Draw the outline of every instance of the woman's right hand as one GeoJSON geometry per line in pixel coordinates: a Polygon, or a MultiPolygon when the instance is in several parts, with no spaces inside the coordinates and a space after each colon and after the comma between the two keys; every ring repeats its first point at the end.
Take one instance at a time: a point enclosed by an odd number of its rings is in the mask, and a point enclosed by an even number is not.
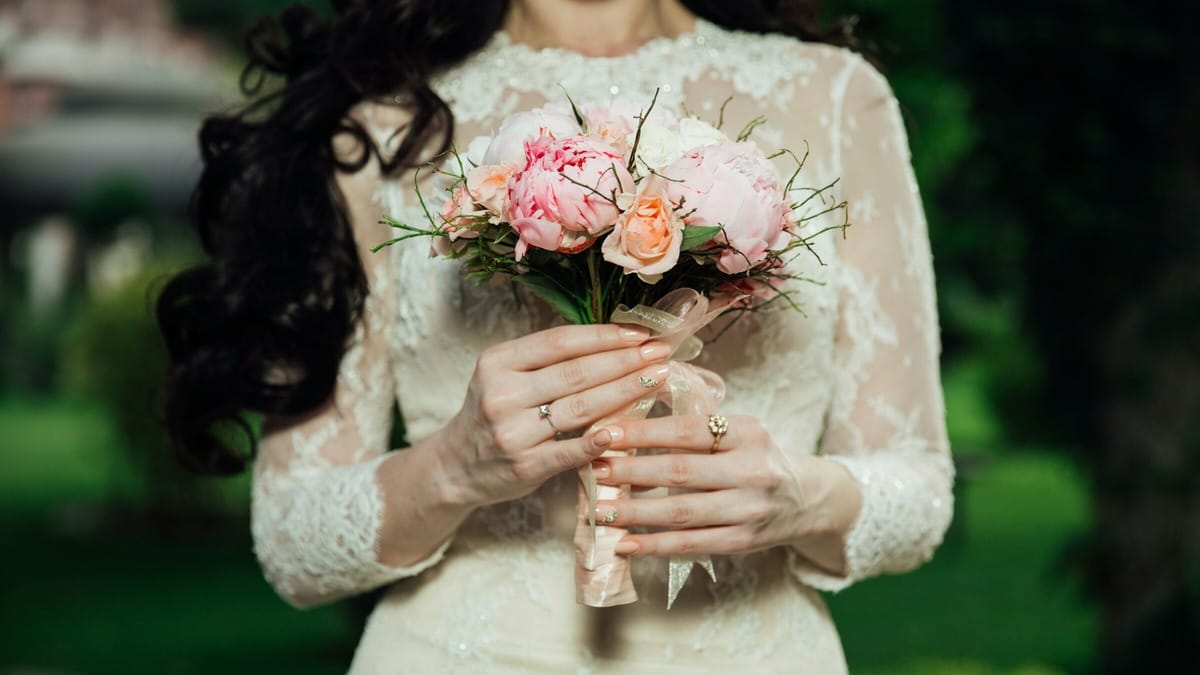
{"type": "Polygon", "coordinates": [[[556,439],[556,432],[579,431],[655,391],[667,378],[667,360],[671,348],[664,342],[650,341],[645,329],[606,324],[556,327],[493,346],[480,355],[462,408],[446,428],[442,469],[456,493],[455,502],[479,507],[528,495],[548,479],[564,471],[579,468],[603,453],[613,441],[606,428],[575,438],[556,439]],[[550,406],[550,419],[543,418],[537,409],[544,403],[550,406]]]}

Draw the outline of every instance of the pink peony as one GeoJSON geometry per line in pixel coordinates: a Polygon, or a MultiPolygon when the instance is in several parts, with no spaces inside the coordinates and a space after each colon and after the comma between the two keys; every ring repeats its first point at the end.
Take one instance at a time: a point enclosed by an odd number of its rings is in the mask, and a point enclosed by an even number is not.
{"type": "Polygon", "coordinates": [[[770,250],[781,250],[788,242],[787,206],[782,186],[774,167],[751,142],[713,144],[691,150],[662,171],[669,180],[666,189],[672,202],[684,215],[685,223],[690,226],[724,226],[724,235],[718,235],[718,241],[731,247],[720,251],[717,268],[728,274],[740,274],[762,261],[770,250]]]}
{"type": "Polygon", "coordinates": [[[483,156],[483,164],[490,165],[511,163],[520,164],[524,158],[526,142],[540,138],[561,139],[578,135],[582,130],[568,107],[551,104],[542,108],[516,113],[504,119],[499,129],[489,144],[483,156]]]}
{"type": "Polygon", "coordinates": [[[520,236],[515,253],[519,261],[529,246],[572,253],[586,248],[596,237],[613,226],[621,212],[614,202],[616,195],[633,189],[634,183],[616,150],[591,138],[574,136],[558,140],[543,137],[526,143],[525,161],[509,181],[508,201],[505,218],[520,236]]]}

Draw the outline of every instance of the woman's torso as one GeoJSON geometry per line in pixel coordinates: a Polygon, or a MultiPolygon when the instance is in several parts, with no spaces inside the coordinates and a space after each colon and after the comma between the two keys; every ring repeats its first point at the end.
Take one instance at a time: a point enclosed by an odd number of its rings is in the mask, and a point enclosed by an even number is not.
{"type": "MultiPolygon", "coordinates": [[[[717,559],[718,582],[694,575],[673,609],[665,611],[665,560],[639,560],[634,568],[640,602],[600,611],[575,604],[573,583],[576,477],[566,473],[526,498],[478,510],[459,530],[442,563],[391,588],[374,612],[354,662],[354,673],[497,672],[592,672],[659,673],[709,671],[836,673],[846,669],[837,635],[819,596],[790,576],[781,550],[717,559]]],[[[652,41],[631,55],[609,59],[586,58],[563,50],[532,50],[498,38],[465,62],[440,75],[433,84],[455,111],[457,147],[494,130],[506,115],[562,98],[561,84],[576,101],[625,101],[643,108],[658,89],[660,104],[714,121],[726,99],[725,129],[735,131],[760,114],[767,119],[752,137],[767,153],[783,147],[810,156],[797,185],[824,185],[838,176],[840,138],[836,127],[839,81],[854,58],[841,50],[780,37],[734,33],[700,21],[694,34],[652,41]]],[[[476,287],[449,261],[429,257],[427,241],[417,239],[386,249],[388,277],[376,286],[393,314],[390,361],[409,438],[418,439],[441,427],[457,412],[479,353],[486,347],[551,325],[551,314],[506,284],[476,287]]],[[[834,233],[816,238],[816,255],[797,256],[790,271],[806,278],[790,285],[803,312],[783,308],[742,316],[696,360],[725,378],[728,390],[722,413],[759,416],[786,453],[811,454],[817,449],[831,397],[838,268],[834,233]]],[[[399,218],[422,219],[410,181],[385,184],[380,193],[386,211],[399,218]]],[[[779,162],[785,178],[794,166],[779,162]]],[[[427,196],[438,189],[426,182],[427,196]]]]}

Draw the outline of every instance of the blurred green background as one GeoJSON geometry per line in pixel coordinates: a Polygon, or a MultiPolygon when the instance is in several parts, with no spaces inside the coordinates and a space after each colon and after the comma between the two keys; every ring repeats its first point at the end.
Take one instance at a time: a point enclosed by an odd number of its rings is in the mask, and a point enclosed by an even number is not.
{"type": "MultiPolygon", "coordinates": [[[[857,15],[857,30],[881,60],[908,117],[913,157],[927,207],[938,275],[948,419],[959,475],[956,521],[934,561],[914,573],[868,581],[829,598],[854,673],[1195,673],[1200,579],[1200,87],[1194,25],[1179,2],[985,0],[839,0],[822,5],[825,16],[857,15]]],[[[248,481],[196,480],[176,471],[155,422],[153,389],[162,372],[162,352],[148,311],[164,276],[197,256],[184,213],[198,164],[193,135],[203,113],[236,103],[237,36],[253,17],[288,4],[283,0],[0,0],[0,538],[0,673],[337,673],[347,665],[367,603],[362,600],[300,613],[273,596],[252,558],[247,520],[248,481]]]]}

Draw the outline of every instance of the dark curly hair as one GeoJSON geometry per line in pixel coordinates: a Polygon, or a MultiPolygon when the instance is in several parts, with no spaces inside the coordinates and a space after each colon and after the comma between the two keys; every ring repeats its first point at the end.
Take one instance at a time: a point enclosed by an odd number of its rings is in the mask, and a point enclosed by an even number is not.
{"type": "MultiPolygon", "coordinates": [[[[261,20],[247,35],[248,62],[240,82],[251,103],[235,113],[213,115],[204,122],[199,137],[204,168],[193,196],[192,219],[209,260],[170,279],[158,299],[157,316],[170,359],[163,400],[166,429],[183,466],[201,473],[223,475],[241,472],[250,457],[231,448],[218,428],[225,424],[244,430],[252,448],[255,438],[243,414],[298,415],[316,408],[332,394],[340,362],[368,290],[342,199],[332,180],[335,170],[354,172],[376,159],[384,175],[393,175],[430,160],[425,147],[450,147],[454,128],[451,110],[429,85],[430,75],[482,47],[500,27],[508,8],[508,0],[333,0],[334,16],[326,20],[302,4],[293,4],[278,17],[261,20]],[[395,153],[387,157],[348,113],[358,102],[383,98],[412,114],[395,153]],[[350,159],[333,151],[333,138],[345,135],[354,139],[359,149],[350,159]],[[270,374],[280,366],[297,375],[284,382],[270,374]]],[[[789,34],[803,39],[851,46],[850,22],[843,21],[827,31],[817,31],[815,2],[683,0],[692,12],[726,28],[789,34]]]]}

